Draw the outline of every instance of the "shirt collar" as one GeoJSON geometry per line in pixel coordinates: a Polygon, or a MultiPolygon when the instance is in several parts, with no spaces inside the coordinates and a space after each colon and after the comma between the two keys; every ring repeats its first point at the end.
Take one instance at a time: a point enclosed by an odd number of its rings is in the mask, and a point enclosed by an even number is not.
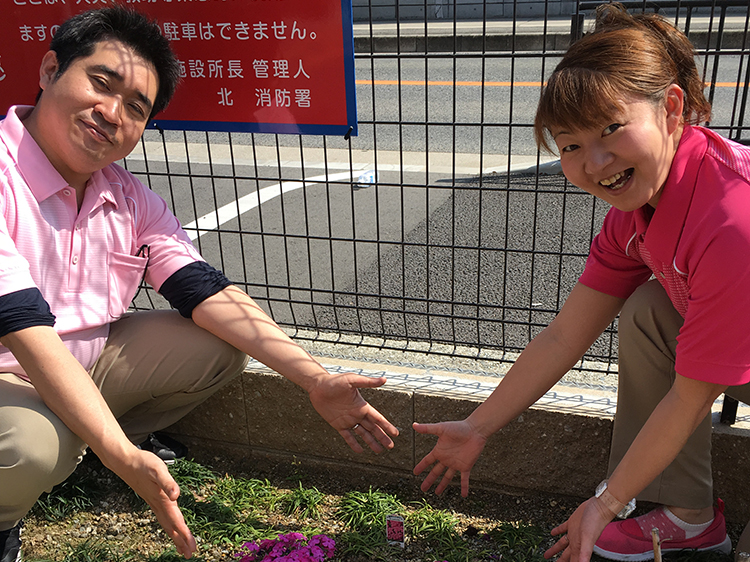
{"type": "Polygon", "coordinates": [[[644,242],[653,257],[664,263],[672,263],[688,212],[690,208],[697,181],[698,172],[708,145],[706,137],[701,131],[686,124],[656,209],[649,222],[643,208],[636,210],[635,217],[637,233],[645,233],[644,242]]]}
{"type": "MultiPolygon", "coordinates": [[[[0,139],[7,147],[9,152],[26,183],[38,202],[42,202],[54,194],[68,187],[68,183],[57,171],[23,124],[22,119],[26,118],[34,107],[18,105],[10,108],[5,118],[0,123],[0,139]]],[[[117,205],[111,186],[104,173],[100,170],[91,175],[87,189],[87,199],[89,190],[96,193],[97,201],[92,208],[106,202],[117,205]]]]}

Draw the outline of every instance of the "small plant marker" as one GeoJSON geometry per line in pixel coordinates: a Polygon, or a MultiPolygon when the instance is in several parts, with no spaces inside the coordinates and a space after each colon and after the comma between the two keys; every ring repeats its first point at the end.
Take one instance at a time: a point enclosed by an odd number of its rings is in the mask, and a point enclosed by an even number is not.
{"type": "Polygon", "coordinates": [[[654,554],[654,562],[662,562],[662,555],[661,551],[660,542],[659,532],[657,528],[652,528],[651,535],[652,535],[652,539],[654,554]]]}
{"type": "Polygon", "coordinates": [[[386,516],[386,535],[389,545],[399,546],[403,549],[405,546],[404,518],[398,515],[393,514],[386,516]]]}

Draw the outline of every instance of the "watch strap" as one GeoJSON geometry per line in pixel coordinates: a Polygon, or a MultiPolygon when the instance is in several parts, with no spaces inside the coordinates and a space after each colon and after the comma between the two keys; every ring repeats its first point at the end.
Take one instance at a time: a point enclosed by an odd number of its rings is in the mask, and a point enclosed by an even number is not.
{"type": "Polygon", "coordinates": [[[626,509],[627,505],[623,503],[618,500],[611,494],[606,487],[597,497],[600,502],[614,515],[617,516],[621,513],[626,509]]]}
{"type": "Polygon", "coordinates": [[[636,504],[635,499],[631,499],[627,504],[622,503],[609,492],[607,480],[603,480],[598,486],[595,493],[595,497],[599,499],[605,507],[611,511],[617,517],[621,519],[625,519],[634,511],[636,504]]]}

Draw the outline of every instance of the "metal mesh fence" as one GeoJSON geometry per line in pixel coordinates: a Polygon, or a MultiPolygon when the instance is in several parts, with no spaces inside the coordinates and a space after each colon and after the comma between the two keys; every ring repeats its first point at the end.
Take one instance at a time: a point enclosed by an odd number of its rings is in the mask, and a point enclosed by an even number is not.
{"type": "MultiPolygon", "coordinates": [[[[541,85],[569,43],[590,21],[594,3],[433,0],[407,3],[390,0],[354,1],[359,136],[350,138],[260,134],[147,131],[140,146],[126,161],[126,166],[166,199],[206,259],[252,296],[279,323],[299,339],[337,341],[343,344],[509,361],[554,317],[582,270],[590,244],[608,208],[566,182],[554,167],[554,156],[537,152],[531,129],[541,85]]],[[[750,139],[745,117],[750,71],[749,9],[746,2],[683,2],[661,3],[660,10],[688,32],[696,45],[714,110],[711,126],[730,138],[750,139]]],[[[616,333],[610,327],[585,357],[605,371],[616,368],[616,333]]],[[[135,309],[169,306],[154,290],[145,286],[134,302],[135,309]]],[[[653,9],[653,4],[633,3],[632,9],[653,9]]]]}

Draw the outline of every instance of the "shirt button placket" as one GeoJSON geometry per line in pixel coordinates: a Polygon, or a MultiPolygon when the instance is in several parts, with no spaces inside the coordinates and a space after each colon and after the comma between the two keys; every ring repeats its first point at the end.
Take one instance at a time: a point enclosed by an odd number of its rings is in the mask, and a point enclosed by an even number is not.
{"type": "Polygon", "coordinates": [[[80,290],[81,276],[81,266],[80,266],[82,246],[82,232],[80,222],[77,222],[73,228],[72,237],[70,267],[70,289],[74,291],[80,290]]]}

